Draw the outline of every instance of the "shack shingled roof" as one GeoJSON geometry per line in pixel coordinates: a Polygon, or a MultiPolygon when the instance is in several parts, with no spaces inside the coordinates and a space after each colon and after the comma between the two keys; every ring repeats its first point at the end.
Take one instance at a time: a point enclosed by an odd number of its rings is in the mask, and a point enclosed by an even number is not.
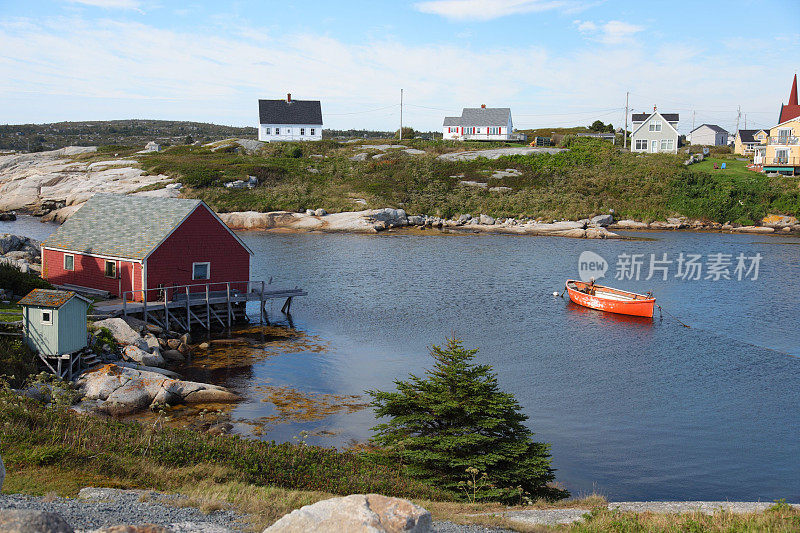
{"type": "MultiPolygon", "coordinates": [[[[654,113],[633,113],[632,116],[633,122],[643,122],[654,113]]],[[[663,118],[669,122],[679,122],[679,114],[675,113],[659,113],[663,118]]]]}
{"type": "Polygon", "coordinates": [[[73,297],[77,296],[83,300],[89,301],[72,291],[41,289],[34,289],[18,302],[19,305],[40,307],[59,308],[67,302],[73,297]]]}
{"type": "Polygon", "coordinates": [[[69,218],[49,237],[42,243],[43,247],[75,252],[139,260],[143,259],[159,244],[193,211],[203,202],[199,200],[171,198],[162,198],[112,194],[96,194],[69,218]]]}

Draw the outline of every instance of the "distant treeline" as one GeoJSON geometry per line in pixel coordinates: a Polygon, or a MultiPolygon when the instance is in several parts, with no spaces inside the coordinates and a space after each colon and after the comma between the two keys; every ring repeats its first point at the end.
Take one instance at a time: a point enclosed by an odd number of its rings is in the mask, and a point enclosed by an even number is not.
{"type": "Polygon", "coordinates": [[[81,146],[122,145],[132,146],[143,145],[150,141],[157,141],[162,144],[191,144],[195,142],[208,142],[233,137],[256,139],[257,132],[256,127],[239,127],[184,121],[143,120],[131,119],[129,120],[66,122],[43,124],[0,125],[0,149],[33,152],[57,149],[70,145],[81,146]]]}

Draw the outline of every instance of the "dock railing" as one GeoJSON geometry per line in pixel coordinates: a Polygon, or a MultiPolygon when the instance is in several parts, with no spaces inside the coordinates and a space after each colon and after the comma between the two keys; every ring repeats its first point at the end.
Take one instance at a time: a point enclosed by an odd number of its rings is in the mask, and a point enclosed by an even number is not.
{"type": "Polygon", "coordinates": [[[163,312],[164,325],[168,325],[172,320],[189,330],[194,319],[209,330],[212,316],[229,328],[235,318],[232,304],[250,301],[260,301],[261,322],[264,322],[264,303],[266,299],[287,298],[281,312],[289,313],[293,297],[308,294],[300,288],[268,290],[272,281],[271,277],[269,281],[208,282],[124,291],[121,296],[123,316],[128,316],[129,312],[141,313],[146,324],[150,313],[163,312]],[[212,308],[212,305],[226,303],[226,320],[222,320],[212,308]],[[171,315],[170,309],[183,311],[184,305],[186,314],[185,326],[177,317],[171,315]],[[191,309],[196,306],[205,307],[205,321],[198,317],[191,309]]]}

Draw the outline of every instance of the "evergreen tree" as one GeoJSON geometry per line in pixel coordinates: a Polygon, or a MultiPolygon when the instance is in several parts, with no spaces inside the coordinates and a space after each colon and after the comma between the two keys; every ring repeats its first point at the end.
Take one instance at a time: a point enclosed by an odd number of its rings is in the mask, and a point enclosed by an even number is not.
{"type": "Polygon", "coordinates": [[[491,366],[472,363],[477,350],[464,348],[460,340],[448,339],[445,347],[433,346],[430,351],[436,365],[422,378],[412,374],[407,381],[396,380],[397,392],[367,391],[372,397],[376,415],[391,419],[373,428],[377,433],[374,440],[398,455],[406,465],[410,475],[475,500],[518,502],[524,497],[558,498],[567,496],[566,492],[546,486],[555,478],[551,465],[548,444],[534,442],[532,432],[522,423],[527,419],[513,395],[500,391],[491,366]]]}

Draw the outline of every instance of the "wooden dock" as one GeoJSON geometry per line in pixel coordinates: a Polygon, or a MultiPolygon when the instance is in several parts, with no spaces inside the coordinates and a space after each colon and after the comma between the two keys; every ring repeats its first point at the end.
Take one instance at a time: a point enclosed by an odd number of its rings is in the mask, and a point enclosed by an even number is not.
{"type": "Polygon", "coordinates": [[[112,316],[132,316],[139,317],[146,323],[152,323],[166,329],[176,329],[188,331],[196,324],[210,330],[218,324],[225,328],[229,328],[237,321],[246,317],[245,304],[250,301],[259,301],[260,324],[267,321],[265,305],[269,300],[286,299],[280,311],[289,315],[293,298],[308,295],[303,289],[272,288],[271,282],[259,281],[204,283],[125,292],[120,299],[95,303],[94,314],[112,316]]]}

